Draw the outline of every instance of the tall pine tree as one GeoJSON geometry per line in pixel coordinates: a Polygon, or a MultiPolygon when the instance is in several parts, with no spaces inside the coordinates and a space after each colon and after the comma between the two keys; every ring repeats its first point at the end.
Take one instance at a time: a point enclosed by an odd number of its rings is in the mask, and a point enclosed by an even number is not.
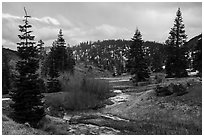
{"type": "Polygon", "coordinates": [[[182,15],[179,7],[178,10],[176,14],[176,17],[174,22],[174,26],[171,28],[170,35],[166,41],[167,48],[167,52],[166,69],[167,77],[182,77],[187,76],[187,70],[186,72],[187,64],[187,52],[185,49],[184,45],[186,41],[187,37],[187,36],[184,29],[185,27],[183,22],[182,15]]]}
{"type": "Polygon", "coordinates": [[[199,75],[202,76],[202,35],[201,37],[198,41],[197,44],[194,49],[193,56],[193,67],[194,69],[199,71],[199,75]]]}
{"type": "Polygon", "coordinates": [[[45,62],[46,52],[44,48],[44,42],[41,40],[39,40],[37,44],[37,46],[39,53],[38,55],[40,60],[39,61],[39,69],[40,77],[45,77],[45,67],[44,69],[45,64],[44,66],[45,62]]]}
{"type": "Polygon", "coordinates": [[[55,92],[60,91],[61,87],[59,82],[57,78],[59,77],[60,73],[60,72],[64,72],[67,71],[73,73],[74,69],[75,62],[72,51],[70,47],[66,47],[66,43],[64,38],[63,37],[62,30],[60,29],[57,40],[56,40],[53,42],[51,50],[48,56],[48,74],[50,78],[48,82],[48,92],[55,92]]]}
{"type": "Polygon", "coordinates": [[[133,77],[132,76],[133,82],[135,82],[146,81],[149,76],[149,72],[146,59],[145,60],[145,55],[144,51],[143,44],[142,36],[139,30],[137,28],[136,31],[132,39],[132,44],[130,45],[129,54],[128,58],[127,65],[126,67],[133,77]]]}
{"type": "Polygon", "coordinates": [[[28,16],[26,11],[24,7],[25,12],[24,21],[23,19],[24,23],[23,25],[19,25],[19,30],[22,34],[18,36],[21,41],[22,42],[16,43],[18,44],[17,51],[18,49],[18,54],[21,59],[21,60],[17,62],[16,67],[19,74],[16,81],[16,88],[11,94],[12,101],[14,102],[11,106],[13,110],[11,114],[14,120],[20,123],[24,123],[27,122],[32,126],[37,126],[38,121],[42,119],[45,115],[42,100],[43,95],[40,93],[42,93],[41,89],[41,81],[39,78],[37,71],[39,67],[39,63],[38,52],[37,46],[35,46],[34,37],[36,36],[31,35],[32,30],[31,32],[30,28],[32,27],[28,22],[28,18],[31,18],[31,16],[28,16]]]}
{"type": "MultiPolygon", "coordinates": [[[[75,63],[74,56],[73,58],[73,53],[70,47],[66,47],[66,43],[64,38],[63,37],[62,30],[60,29],[57,40],[54,41],[52,46],[50,54],[50,58],[52,58],[55,65],[54,67],[60,72],[69,71],[69,72],[73,72],[74,67],[75,63]]],[[[49,62],[48,64],[50,64],[49,62]]]]}
{"type": "Polygon", "coordinates": [[[8,52],[2,48],[3,52],[2,50],[2,94],[8,94],[11,87],[10,82],[11,82],[10,79],[10,75],[11,77],[10,72],[9,57],[8,52]]]}
{"type": "Polygon", "coordinates": [[[60,75],[60,73],[58,69],[57,68],[57,62],[56,57],[57,55],[55,51],[56,49],[56,44],[54,40],[53,45],[50,52],[49,53],[47,59],[48,73],[49,79],[48,77],[47,88],[47,92],[51,93],[53,92],[57,92],[61,91],[61,86],[58,79],[57,79],[60,75]]]}

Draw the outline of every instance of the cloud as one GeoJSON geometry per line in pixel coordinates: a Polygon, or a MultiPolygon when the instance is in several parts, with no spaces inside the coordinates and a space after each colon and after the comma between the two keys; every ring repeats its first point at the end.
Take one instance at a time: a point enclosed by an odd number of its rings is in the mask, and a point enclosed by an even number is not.
{"type": "MultiPolygon", "coordinates": [[[[29,19],[31,23],[32,22],[42,23],[46,24],[59,26],[60,24],[58,20],[54,18],[47,16],[45,17],[40,18],[34,17],[33,17],[29,19]]],[[[2,19],[5,20],[15,20],[22,21],[23,19],[23,17],[16,16],[6,13],[2,13],[2,19]]]]}
{"type": "Polygon", "coordinates": [[[2,40],[2,46],[8,48],[15,50],[17,50],[17,45],[16,47],[17,44],[9,40],[3,39],[2,40]]]}
{"type": "MultiPolygon", "coordinates": [[[[30,25],[31,23],[33,27],[32,28],[33,33],[32,34],[36,36],[35,39],[37,40],[42,39],[46,41],[47,40],[53,39],[56,38],[59,30],[59,28],[58,28],[60,24],[58,20],[54,18],[46,16],[41,18],[33,17],[29,19],[30,25]]],[[[1,43],[4,45],[9,46],[13,49],[15,44],[17,46],[15,43],[19,42],[19,40],[18,35],[20,34],[19,30],[18,25],[23,24],[23,17],[15,16],[10,14],[4,13],[2,13],[2,37],[4,40],[5,41],[1,43]]]]}
{"type": "MultiPolygon", "coordinates": [[[[84,41],[90,41],[109,39],[131,39],[137,26],[141,32],[144,40],[150,40],[163,42],[167,39],[170,30],[173,26],[176,15],[176,12],[179,6],[182,12],[183,19],[185,26],[186,33],[190,38],[202,32],[202,3],[181,3],[177,2],[171,3],[153,3],[133,2],[131,3],[127,2],[123,3],[119,2],[120,3],[44,3],[46,7],[40,3],[29,3],[34,10],[31,10],[33,17],[29,20],[32,25],[33,35],[36,35],[35,41],[42,39],[48,47],[57,37],[60,28],[63,30],[64,37],[67,43],[74,45],[84,41]]],[[[21,33],[18,30],[18,25],[23,23],[22,21],[23,17],[13,15],[21,15],[21,12],[18,12],[18,4],[22,5],[22,3],[7,3],[7,6],[3,5],[2,22],[2,29],[3,39],[15,43],[19,41],[17,35],[21,33]]]]}
{"type": "Polygon", "coordinates": [[[111,36],[115,35],[118,30],[117,29],[117,28],[110,25],[104,24],[100,25],[102,26],[97,26],[94,31],[96,32],[94,33],[103,33],[105,35],[111,36]]]}
{"type": "Polygon", "coordinates": [[[130,32],[127,28],[123,28],[115,26],[114,26],[107,24],[103,24],[96,26],[92,28],[76,28],[68,29],[63,31],[64,35],[68,41],[69,44],[69,41],[71,45],[75,45],[81,42],[88,41],[92,41],[108,39],[114,39],[127,38],[127,35],[129,39],[129,36],[126,34],[131,34],[131,30],[130,32]]]}
{"type": "Polygon", "coordinates": [[[59,20],[61,24],[62,25],[66,27],[74,27],[75,25],[68,19],[61,15],[57,15],[59,16],[57,17],[59,20]]]}
{"type": "Polygon", "coordinates": [[[16,16],[10,14],[4,13],[2,13],[2,19],[15,19],[18,20],[23,18],[16,16]]]}
{"type": "Polygon", "coordinates": [[[57,19],[50,17],[47,16],[47,17],[38,18],[34,17],[30,19],[34,21],[39,21],[40,22],[52,25],[58,25],[56,26],[60,25],[59,21],[57,19]]]}

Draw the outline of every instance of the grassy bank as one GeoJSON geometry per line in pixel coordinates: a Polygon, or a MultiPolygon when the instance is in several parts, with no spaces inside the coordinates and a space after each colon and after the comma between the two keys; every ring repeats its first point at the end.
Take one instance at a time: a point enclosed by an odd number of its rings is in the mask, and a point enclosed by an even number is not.
{"type": "MultiPolygon", "coordinates": [[[[195,83],[187,89],[188,93],[181,96],[177,96],[173,95],[169,96],[159,97],[156,96],[154,91],[150,92],[145,92],[139,95],[136,93],[131,93],[131,99],[123,104],[120,104],[104,110],[105,113],[109,113],[127,119],[134,122],[130,124],[125,123],[128,130],[129,128],[132,133],[129,134],[174,134],[185,135],[189,134],[194,135],[192,134],[198,135],[202,134],[202,83],[195,83]]],[[[125,125],[124,121],[123,123],[118,124],[117,122],[114,126],[119,129],[124,129],[121,125],[125,125]]],[[[110,123],[105,123],[104,127],[105,126],[110,126],[110,123]]]]}
{"type": "Polygon", "coordinates": [[[23,124],[19,124],[15,122],[6,116],[4,114],[2,117],[2,135],[48,135],[48,133],[44,131],[32,128],[23,124]]]}

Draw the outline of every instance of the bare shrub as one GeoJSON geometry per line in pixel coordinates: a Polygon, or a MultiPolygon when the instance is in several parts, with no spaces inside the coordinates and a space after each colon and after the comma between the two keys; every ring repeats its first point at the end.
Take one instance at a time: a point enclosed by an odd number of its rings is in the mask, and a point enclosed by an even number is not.
{"type": "Polygon", "coordinates": [[[155,91],[158,97],[159,96],[166,96],[174,94],[174,95],[179,96],[180,96],[187,93],[187,86],[180,83],[176,84],[171,83],[171,84],[168,85],[163,87],[159,86],[157,86],[155,91]]]}
{"type": "Polygon", "coordinates": [[[108,83],[104,80],[95,79],[91,77],[86,77],[83,75],[72,75],[68,73],[63,73],[59,78],[59,80],[62,86],[62,89],[63,93],[58,95],[54,95],[51,97],[47,98],[46,104],[53,107],[54,108],[62,108],[66,110],[78,110],[91,109],[95,109],[99,108],[103,106],[103,101],[109,97],[110,95],[110,87],[108,83]]]}
{"type": "Polygon", "coordinates": [[[164,82],[165,78],[165,74],[161,73],[157,73],[155,76],[156,83],[160,83],[164,82]]]}

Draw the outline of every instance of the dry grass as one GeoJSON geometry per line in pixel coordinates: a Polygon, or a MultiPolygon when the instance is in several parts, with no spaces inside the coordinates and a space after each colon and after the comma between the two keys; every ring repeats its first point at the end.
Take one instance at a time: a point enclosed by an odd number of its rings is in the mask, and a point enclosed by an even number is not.
{"type": "Polygon", "coordinates": [[[58,108],[62,108],[65,110],[79,110],[92,109],[96,109],[103,106],[103,101],[109,97],[110,89],[109,83],[104,80],[102,80],[91,78],[89,76],[89,78],[82,74],[78,74],[72,75],[68,73],[62,73],[59,79],[62,86],[63,93],[59,94],[53,94],[53,96],[47,96],[46,99],[46,105],[58,109],[58,108]]]}
{"type": "MultiPolygon", "coordinates": [[[[170,135],[172,134],[177,135],[182,135],[191,134],[198,135],[202,134],[202,84],[195,84],[188,88],[188,93],[181,96],[177,96],[173,95],[164,97],[158,97],[154,94],[146,94],[146,92],[142,93],[139,95],[136,93],[130,93],[132,98],[131,100],[122,104],[116,105],[112,107],[105,110],[105,113],[110,113],[126,119],[129,119],[134,123],[130,124],[126,124],[127,129],[130,129],[128,134],[166,134],[170,135]]],[[[125,125],[125,123],[119,123],[121,124],[116,123],[115,127],[120,129],[124,127],[120,125],[125,125]]]]}
{"type": "Polygon", "coordinates": [[[3,115],[2,118],[2,135],[48,135],[48,133],[37,129],[32,128],[22,124],[19,124],[13,121],[9,118],[7,116],[3,115]]]}

